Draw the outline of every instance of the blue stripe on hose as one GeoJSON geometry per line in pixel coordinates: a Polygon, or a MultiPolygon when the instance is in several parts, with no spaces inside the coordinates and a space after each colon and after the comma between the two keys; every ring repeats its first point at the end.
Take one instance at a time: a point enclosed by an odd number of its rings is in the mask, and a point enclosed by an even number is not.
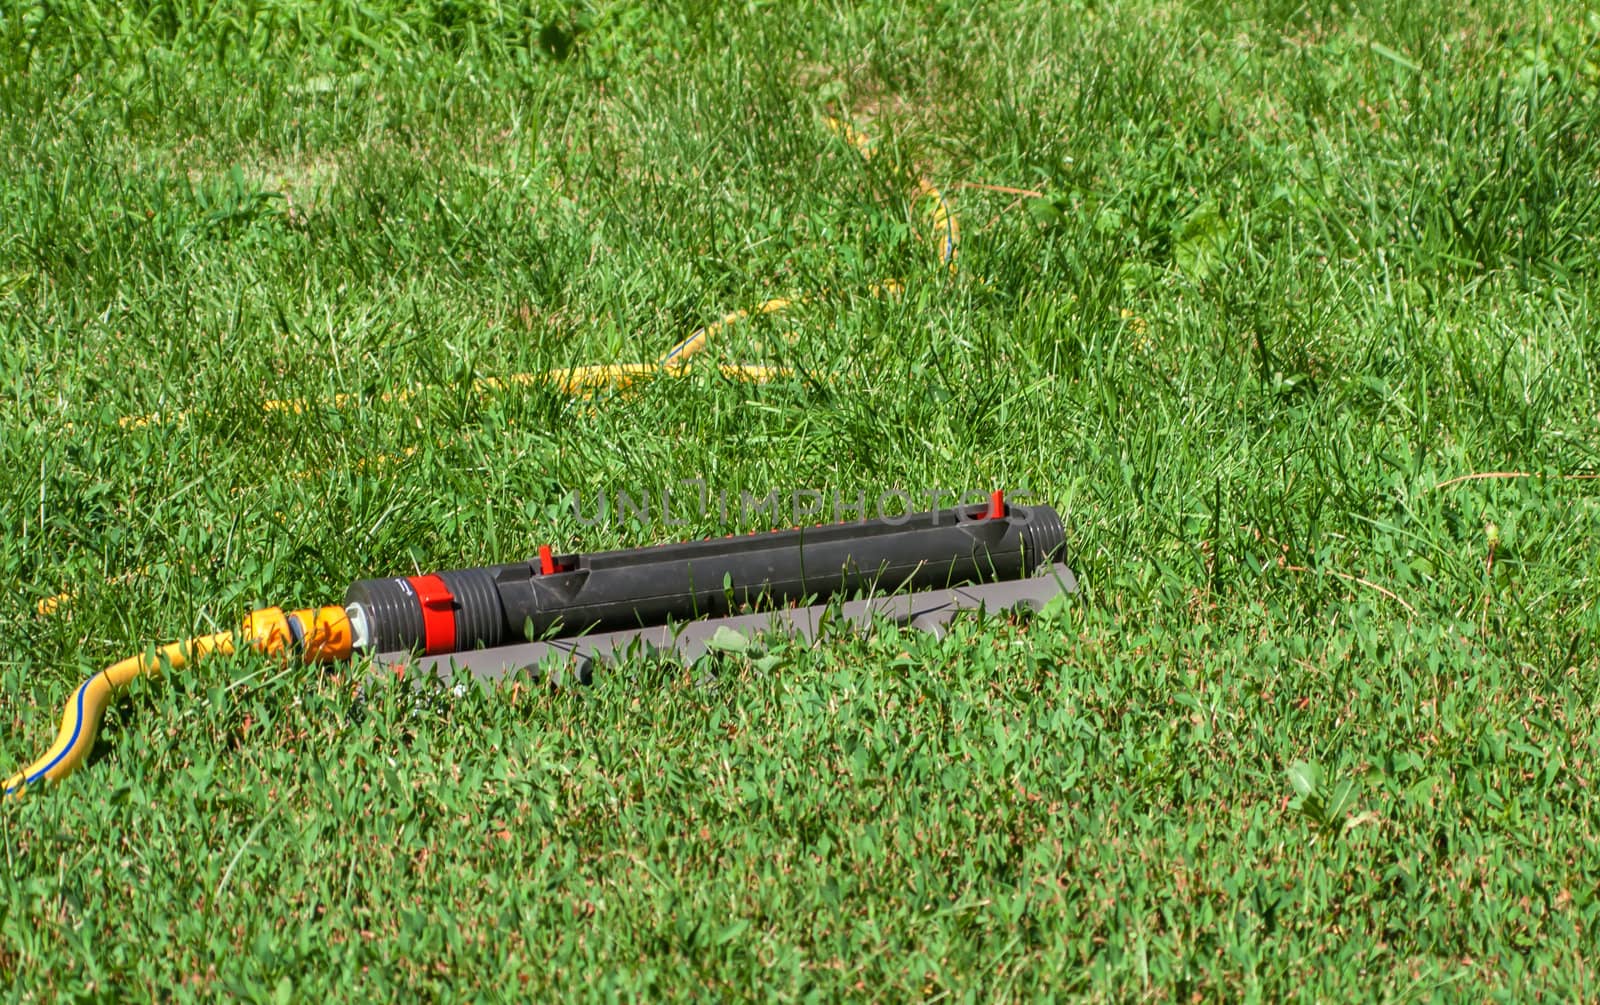
{"type": "MultiPolygon", "coordinates": [[[[57,756],[32,776],[24,779],[23,785],[33,784],[43,778],[49,770],[56,766],[76,745],[81,734],[84,720],[84,699],[87,688],[94,678],[92,677],[79,687],[76,697],[76,710],[77,714],[72,735],[67,744],[57,756]]],[[[14,786],[6,789],[5,795],[13,795],[20,786],[14,786]]]]}

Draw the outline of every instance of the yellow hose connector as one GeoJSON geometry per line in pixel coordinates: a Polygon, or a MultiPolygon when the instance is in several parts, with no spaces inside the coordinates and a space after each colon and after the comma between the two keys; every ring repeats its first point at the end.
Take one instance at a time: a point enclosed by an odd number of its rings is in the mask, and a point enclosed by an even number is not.
{"type": "Polygon", "coordinates": [[[159,676],[165,669],[180,670],[214,654],[232,654],[240,643],[268,655],[289,659],[297,653],[307,663],[347,660],[353,652],[350,620],[342,608],[330,607],[285,612],[279,608],[261,609],[248,616],[239,632],[221,632],[167,645],[153,653],[122,659],[82,683],[65,706],[56,742],[39,758],[4,781],[4,799],[19,798],[28,787],[46,780],[59,781],[77,769],[91,750],[110,700],[140,676],[159,676]]]}

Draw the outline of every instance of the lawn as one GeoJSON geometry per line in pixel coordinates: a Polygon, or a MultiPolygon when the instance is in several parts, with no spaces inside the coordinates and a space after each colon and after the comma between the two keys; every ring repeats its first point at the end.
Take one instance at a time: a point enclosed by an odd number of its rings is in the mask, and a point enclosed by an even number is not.
{"type": "Polygon", "coordinates": [[[664,3],[463,0],[109,4],[23,1],[0,8],[0,568],[0,751],[7,771],[43,751],[77,682],[146,646],[231,627],[253,607],[337,603],[353,579],[734,532],[785,522],[776,510],[597,515],[595,498],[696,493],[841,499],[1005,488],[1059,508],[1082,591],[1034,620],[967,620],[944,638],[892,631],[686,667],[641,663],[606,668],[589,687],[449,690],[238,655],[128,689],[83,771],[0,807],[0,973],[15,999],[593,998],[1574,1001],[1600,997],[1600,535],[1600,15],[1585,3],[1349,2],[664,3]],[[686,370],[581,397],[539,376],[576,366],[655,361],[687,335],[740,310],[686,370]],[[738,379],[741,364],[775,368],[764,384],[738,379]]]}

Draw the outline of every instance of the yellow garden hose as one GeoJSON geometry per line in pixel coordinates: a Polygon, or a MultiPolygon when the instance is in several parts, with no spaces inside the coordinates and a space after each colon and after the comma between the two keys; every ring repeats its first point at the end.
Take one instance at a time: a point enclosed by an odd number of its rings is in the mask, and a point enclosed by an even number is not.
{"type": "Polygon", "coordinates": [[[77,769],[91,750],[110,700],[139,676],[159,676],[165,669],[180,670],[215,654],[230,655],[241,642],[271,656],[299,652],[307,663],[348,659],[352,651],[351,625],[343,609],[334,607],[285,612],[278,608],[263,609],[250,614],[239,632],[221,632],[167,645],[153,653],[123,659],[82,682],[66,705],[55,742],[39,758],[4,781],[3,799],[19,798],[31,786],[44,781],[58,781],[77,769]]]}

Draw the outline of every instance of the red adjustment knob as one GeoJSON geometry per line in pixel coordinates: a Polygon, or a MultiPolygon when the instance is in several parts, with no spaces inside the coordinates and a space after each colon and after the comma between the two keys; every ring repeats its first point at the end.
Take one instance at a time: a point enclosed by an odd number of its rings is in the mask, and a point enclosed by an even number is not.
{"type": "Polygon", "coordinates": [[[456,647],[456,631],[455,598],[441,577],[437,575],[411,576],[408,581],[417,594],[423,622],[425,652],[430,655],[453,652],[456,647]]]}

